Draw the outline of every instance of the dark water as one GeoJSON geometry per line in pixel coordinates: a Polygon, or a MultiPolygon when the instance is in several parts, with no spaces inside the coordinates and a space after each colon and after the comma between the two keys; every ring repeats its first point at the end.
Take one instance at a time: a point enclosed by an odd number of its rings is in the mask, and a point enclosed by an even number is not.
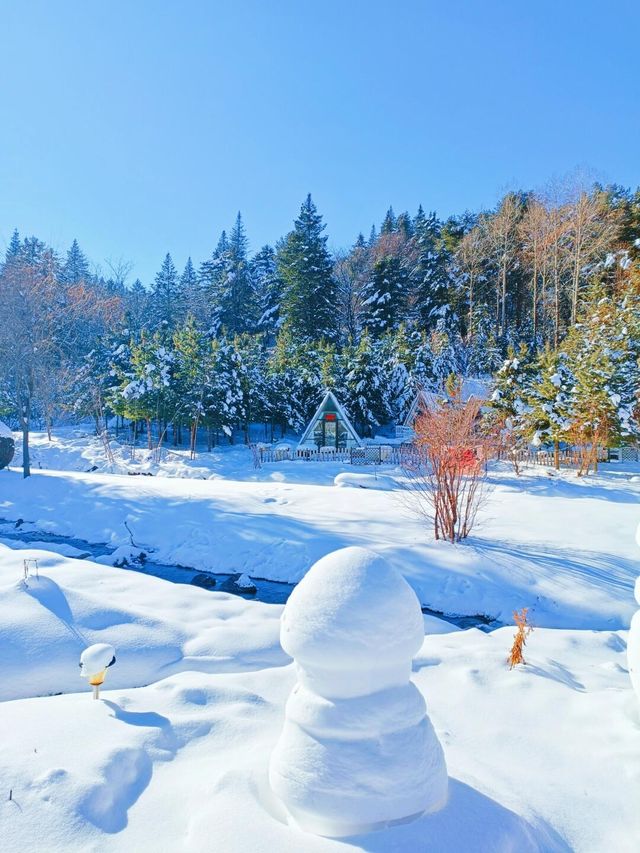
{"type": "MultiPolygon", "coordinates": [[[[43,531],[22,531],[11,522],[0,518],[0,524],[7,529],[0,531],[0,540],[27,542],[57,543],[71,546],[79,550],[87,558],[104,556],[112,553],[115,549],[105,543],[91,543],[81,539],[59,535],[43,531]]],[[[212,591],[222,591],[221,586],[237,573],[212,573],[188,567],[158,563],[149,558],[141,562],[136,562],[121,568],[160,578],[172,582],[190,585],[193,578],[201,573],[207,575],[216,580],[216,585],[212,591]]],[[[231,592],[244,598],[272,604],[285,604],[296,585],[255,577],[251,577],[257,589],[256,593],[231,592]]],[[[466,615],[446,614],[422,605],[422,612],[440,619],[463,629],[474,627],[487,631],[500,627],[500,623],[483,615],[466,615]]]]}

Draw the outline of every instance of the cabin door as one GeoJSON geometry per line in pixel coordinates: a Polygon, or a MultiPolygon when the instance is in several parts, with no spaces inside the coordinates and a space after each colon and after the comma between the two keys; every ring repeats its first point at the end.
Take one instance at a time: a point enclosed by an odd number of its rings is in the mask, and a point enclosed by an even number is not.
{"type": "Polygon", "coordinates": [[[325,420],[324,425],[324,440],[325,446],[332,447],[337,447],[337,422],[334,420],[325,420]]]}

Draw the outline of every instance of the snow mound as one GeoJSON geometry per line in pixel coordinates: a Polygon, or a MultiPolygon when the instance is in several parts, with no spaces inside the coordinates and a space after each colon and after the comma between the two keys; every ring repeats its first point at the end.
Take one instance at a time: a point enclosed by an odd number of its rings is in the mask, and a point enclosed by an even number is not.
{"type": "Polygon", "coordinates": [[[441,809],[447,801],[448,777],[442,748],[426,713],[424,697],[410,680],[412,656],[423,646],[424,626],[418,599],[400,573],[371,551],[356,546],[335,551],[317,562],[289,598],[282,617],[281,644],[295,659],[299,681],[286,703],[284,729],[272,755],[269,774],[271,787],[287,808],[294,821],[305,831],[330,837],[341,837],[378,830],[441,809]]]}
{"type": "Polygon", "coordinates": [[[0,438],[13,438],[13,434],[11,430],[4,422],[0,421],[0,438]]]}
{"type": "Polygon", "coordinates": [[[387,491],[392,490],[397,487],[395,482],[390,476],[361,473],[344,472],[337,475],[334,480],[335,486],[343,488],[352,488],[373,489],[387,491]]]}
{"type": "Polygon", "coordinates": [[[0,544],[0,701],[78,690],[78,662],[83,649],[95,643],[107,643],[118,649],[118,665],[108,672],[111,688],[136,687],[184,670],[211,672],[241,671],[288,663],[278,641],[280,606],[254,602],[185,584],[177,584],[133,571],[119,570],[84,560],[71,559],[42,551],[16,552],[0,544]],[[22,559],[26,552],[39,559],[40,579],[30,578],[28,587],[22,582],[22,559]]]}

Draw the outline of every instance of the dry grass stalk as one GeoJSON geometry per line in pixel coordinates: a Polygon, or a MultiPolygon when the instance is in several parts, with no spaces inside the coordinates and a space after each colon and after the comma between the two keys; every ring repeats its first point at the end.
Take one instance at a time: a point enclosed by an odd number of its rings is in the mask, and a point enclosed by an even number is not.
{"type": "Polygon", "coordinates": [[[523,649],[526,644],[526,639],[533,630],[533,627],[527,621],[528,608],[524,607],[521,611],[514,611],[513,615],[517,629],[508,660],[511,669],[520,664],[527,665],[523,655],[523,649]]]}

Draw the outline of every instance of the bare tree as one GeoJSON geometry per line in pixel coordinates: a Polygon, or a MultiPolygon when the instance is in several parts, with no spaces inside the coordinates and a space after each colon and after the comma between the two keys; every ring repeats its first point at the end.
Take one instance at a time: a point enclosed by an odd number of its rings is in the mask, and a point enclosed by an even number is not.
{"type": "Polygon", "coordinates": [[[448,401],[433,403],[419,416],[415,425],[416,459],[406,465],[407,488],[404,494],[405,502],[413,511],[433,524],[435,538],[456,542],[466,539],[472,529],[486,493],[486,464],[493,452],[492,442],[482,431],[480,424],[481,401],[473,398],[462,402],[459,386],[448,401]]]}
{"type": "Polygon", "coordinates": [[[490,257],[496,269],[495,291],[496,295],[496,336],[502,336],[506,330],[507,312],[507,300],[509,280],[510,275],[515,267],[519,248],[518,226],[524,211],[522,199],[518,194],[510,193],[504,197],[497,210],[493,215],[482,218],[490,257]]]}
{"type": "Polygon", "coordinates": [[[571,314],[570,321],[572,326],[576,321],[581,286],[586,283],[590,267],[597,261],[602,259],[613,248],[618,232],[618,218],[614,210],[605,206],[597,194],[581,191],[567,206],[567,225],[569,240],[569,246],[571,285],[571,314]]]}
{"type": "Polygon", "coordinates": [[[531,281],[531,314],[533,337],[534,343],[537,339],[538,333],[539,306],[541,301],[544,302],[547,266],[546,247],[548,238],[549,226],[548,212],[540,201],[536,197],[532,198],[520,223],[520,230],[523,257],[530,271],[531,281]]]}
{"type": "Polygon", "coordinates": [[[59,298],[56,276],[56,258],[52,251],[33,244],[35,251],[12,261],[3,268],[0,280],[0,293],[3,309],[0,321],[0,361],[8,395],[14,409],[17,413],[22,434],[23,475],[26,479],[30,474],[29,434],[34,400],[38,379],[45,376],[53,358],[54,325],[59,305],[59,298]]]}
{"type": "Polygon", "coordinates": [[[454,262],[458,272],[466,286],[468,311],[467,333],[470,341],[473,337],[474,331],[474,313],[476,305],[476,293],[478,284],[482,277],[485,265],[486,247],[482,230],[476,226],[466,233],[461,240],[455,254],[454,262]]]}

